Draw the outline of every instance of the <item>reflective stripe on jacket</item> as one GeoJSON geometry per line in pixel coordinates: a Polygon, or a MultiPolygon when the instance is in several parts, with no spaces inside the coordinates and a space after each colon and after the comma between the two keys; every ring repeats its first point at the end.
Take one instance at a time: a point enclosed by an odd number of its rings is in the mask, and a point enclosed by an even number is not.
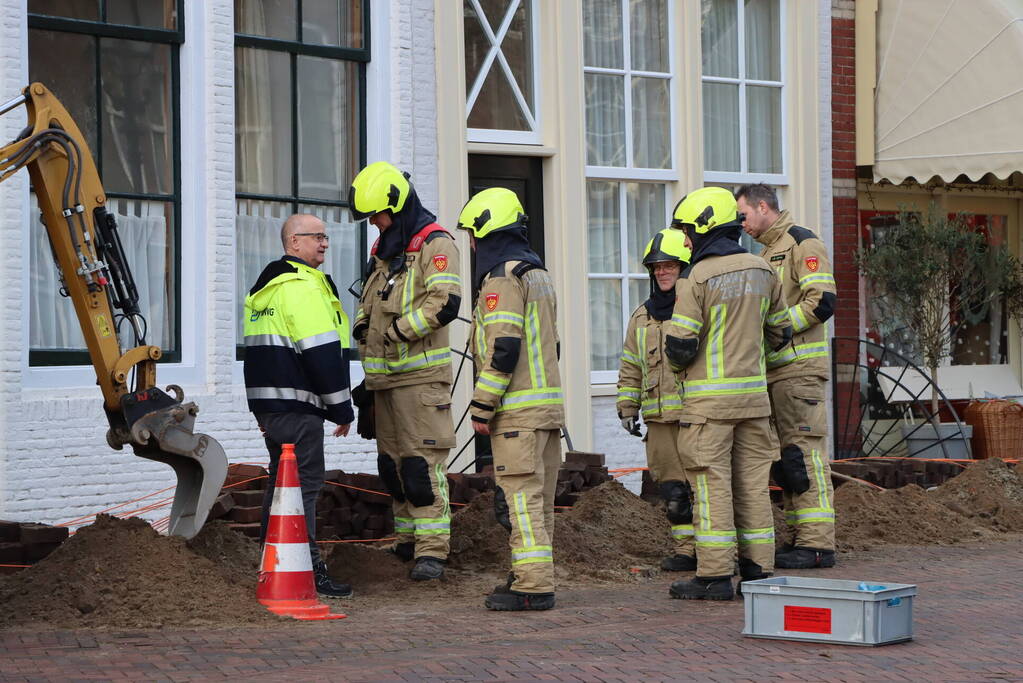
{"type": "Polygon", "coordinates": [[[473,317],[472,334],[476,380],[470,411],[475,421],[490,423],[492,434],[512,428],[532,429],[557,429],[564,425],[563,394],[558,364],[559,342],[556,324],[556,300],[553,284],[547,271],[519,261],[509,261],[496,267],[483,279],[473,317]]]}
{"type": "Polygon", "coordinates": [[[350,396],[349,373],[349,323],[338,299],[336,287],[327,275],[294,257],[285,257],[266,266],[244,303],[244,340],[245,346],[244,375],[249,409],[255,414],[289,412],[314,414],[339,424],[350,424],[354,417],[350,396]]]}
{"type": "Polygon", "coordinates": [[[685,413],[720,419],[736,419],[769,416],[771,411],[767,388],[764,346],[775,348],[784,340],[788,323],[782,316],[784,309],[780,283],[762,259],[750,253],[706,257],[684,272],[676,287],[676,302],[666,337],[674,337],[691,346],[696,341],[696,355],[680,373],[684,391],[685,413]]]}
{"type": "Polygon", "coordinates": [[[676,385],[676,378],[664,353],[664,336],[668,321],[660,321],[650,316],[645,306],[641,305],[632,314],[625,337],[619,372],[618,385],[617,411],[621,417],[631,417],[642,414],[644,420],[650,422],[677,422],[682,412],[682,398],[676,385]]]}
{"type": "Polygon", "coordinates": [[[372,271],[366,280],[354,324],[356,329],[367,325],[367,333],[357,342],[369,390],[386,389],[420,383],[452,381],[451,356],[447,326],[456,317],[461,298],[461,278],[459,274],[459,255],[453,237],[437,225],[435,230],[427,234],[418,250],[406,250],[403,264],[397,273],[389,273],[390,264],[372,256],[372,271]]]}
{"type": "Polygon", "coordinates": [[[788,211],[783,211],[775,223],[757,239],[767,247],[761,255],[779,276],[789,319],[794,331],[792,342],[776,352],[767,354],[768,380],[772,382],[791,377],[812,375],[827,379],[829,375],[827,320],[833,316],[836,300],[836,285],[825,245],[814,233],[793,223],[788,211]]]}

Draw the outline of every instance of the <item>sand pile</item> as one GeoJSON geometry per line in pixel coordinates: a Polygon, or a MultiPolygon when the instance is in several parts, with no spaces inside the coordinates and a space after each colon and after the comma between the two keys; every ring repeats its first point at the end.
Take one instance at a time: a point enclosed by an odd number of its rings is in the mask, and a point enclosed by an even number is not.
{"type": "Polygon", "coordinates": [[[30,569],[6,578],[0,585],[0,628],[35,626],[51,628],[136,628],[213,626],[218,627],[279,623],[280,618],[271,615],[254,600],[258,549],[255,543],[221,525],[209,525],[194,541],[195,551],[181,538],[160,536],[146,521],[135,518],[124,520],[100,514],[95,523],[81,529],[52,554],[30,569]]]}
{"type": "Polygon", "coordinates": [[[970,519],[974,524],[1000,532],[1023,532],[1023,477],[1018,466],[1013,466],[998,458],[991,458],[973,463],[961,474],[947,482],[933,492],[934,498],[952,511],[970,519]]]}

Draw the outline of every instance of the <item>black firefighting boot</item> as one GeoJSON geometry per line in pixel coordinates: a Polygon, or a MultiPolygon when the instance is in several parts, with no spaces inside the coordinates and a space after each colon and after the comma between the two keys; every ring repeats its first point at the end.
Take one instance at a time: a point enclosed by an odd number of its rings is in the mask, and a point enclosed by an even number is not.
{"type": "Polygon", "coordinates": [[[700,599],[725,601],[734,599],[734,592],[730,576],[719,576],[717,577],[696,577],[690,580],[682,580],[672,583],[669,591],[672,598],[695,600],[700,599]]]}
{"type": "Polygon", "coordinates": [[[417,559],[414,567],[410,572],[410,579],[418,581],[434,580],[441,579],[444,575],[446,562],[438,558],[423,556],[417,559]]]}
{"type": "Polygon", "coordinates": [[[403,562],[409,562],[414,558],[415,542],[405,542],[403,543],[396,543],[387,549],[388,552],[396,556],[403,562]]]}
{"type": "Polygon", "coordinates": [[[353,590],[351,586],[347,584],[339,583],[334,582],[329,575],[326,564],[322,559],[313,564],[316,591],[321,597],[335,599],[344,599],[351,598],[353,594],[353,590]]]}
{"type": "Polygon", "coordinates": [[[495,611],[511,611],[544,610],[552,609],[555,605],[555,593],[525,593],[514,591],[503,586],[497,586],[491,594],[485,598],[485,608],[495,611]]]}
{"type": "Polygon", "coordinates": [[[832,567],[836,564],[835,552],[831,550],[822,550],[798,546],[787,552],[780,552],[775,555],[775,564],[776,568],[795,569],[824,568],[832,567]]]}
{"type": "Polygon", "coordinates": [[[674,572],[693,571],[697,569],[697,558],[694,556],[675,554],[675,555],[666,557],[661,560],[660,566],[662,570],[667,571],[674,572]]]}
{"type": "Polygon", "coordinates": [[[736,592],[741,598],[742,594],[742,586],[743,582],[769,578],[774,574],[764,571],[761,565],[746,558],[740,558],[738,561],[738,567],[740,579],[736,587],[736,592]]]}
{"type": "Polygon", "coordinates": [[[495,593],[506,592],[510,590],[516,578],[514,572],[509,572],[505,583],[495,586],[494,591],[495,593]]]}

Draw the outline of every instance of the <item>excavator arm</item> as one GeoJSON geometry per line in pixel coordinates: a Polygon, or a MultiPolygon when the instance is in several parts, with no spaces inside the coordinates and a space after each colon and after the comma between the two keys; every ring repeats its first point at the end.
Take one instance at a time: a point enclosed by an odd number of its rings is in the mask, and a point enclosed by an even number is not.
{"type": "Polygon", "coordinates": [[[106,196],[87,143],[73,119],[55,96],[41,83],[33,83],[18,97],[0,105],[1,116],[25,104],[29,123],[14,142],[0,148],[0,183],[25,166],[28,170],[65,294],[72,301],[104,399],[104,410],[110,425],[107,435],[108,444],[117,451],[130,444],[136,455],[170,465],[176,472],[178,482],[171,509],[169,533],[190,538],[200,531],[226,477],[227,461],[222,445],[208,435],[193,433],[198,408],[193,402],[183,403],[183,391],[175,384],[166,388],[174,397],[156,387],[156,362],[162,355],[160,347],[145,343],[146,325],[138,304],[138,293],[120,241],[114,216],[105,211],[106,196]],[[117,321],[122,319],[130,325],[136,346],[123,351],[117,336],[117,321]]]}

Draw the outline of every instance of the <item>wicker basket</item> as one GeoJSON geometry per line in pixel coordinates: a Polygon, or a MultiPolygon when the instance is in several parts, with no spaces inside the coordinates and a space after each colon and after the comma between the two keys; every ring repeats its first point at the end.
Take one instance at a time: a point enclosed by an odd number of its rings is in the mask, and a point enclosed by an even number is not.
{"type": "Polygon", "coordinates": [[[1023,459],[1023,405],[1014,401],[999,399],[993,400],[980,400],[971,402],[964,412],[965,422],[973,426],[972,451],[974,459],[997,457],[1005,459],[1023,459]]]}

